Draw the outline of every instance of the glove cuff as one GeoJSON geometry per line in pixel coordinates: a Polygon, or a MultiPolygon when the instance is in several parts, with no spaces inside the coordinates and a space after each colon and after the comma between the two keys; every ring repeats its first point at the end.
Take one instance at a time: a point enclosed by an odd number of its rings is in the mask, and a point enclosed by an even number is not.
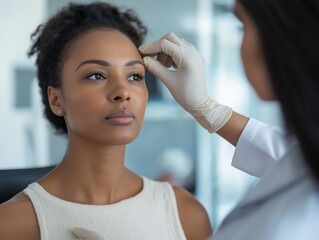
{"type": "Polygon", "coordinates": [[[233,111],[232,108],[228,107],[229,106],[222,105],[208,97],[207,99],[199,108],[195,109],[188,109],[188,110],[194,117],[201,126],[206,129],[210,133],[214,133],[218,131],[220,129],[227,123],[231,116],[233,111]]]}

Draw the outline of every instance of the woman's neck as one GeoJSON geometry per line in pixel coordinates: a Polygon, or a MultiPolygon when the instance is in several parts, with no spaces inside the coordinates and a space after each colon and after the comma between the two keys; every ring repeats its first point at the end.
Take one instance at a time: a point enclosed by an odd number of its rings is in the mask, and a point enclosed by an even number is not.
{"type": "Polygon", "coordinates": [[[124,167],[125,151],[125,145],[104,146],[96,144],[84,144],[71,142],[70,140],[67,151],[62,161],[54,171],[48,177],[39,182],[49,191],[54,195],[68,201],[89,204],[111,204],[136,195],[142,188],[142,179],[124,167]]]}

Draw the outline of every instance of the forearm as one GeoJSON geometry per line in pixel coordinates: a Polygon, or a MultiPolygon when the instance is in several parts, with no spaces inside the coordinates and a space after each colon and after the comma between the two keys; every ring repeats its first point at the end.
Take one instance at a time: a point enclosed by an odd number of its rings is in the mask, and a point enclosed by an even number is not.
{"type": "Polygon", "coordinates": [[[236,146],[240,136],[247,123],[249,120],[249,118],[238,113],[234,112],[233,112],[230,118],[226,124],[219,130],[216,133],[230,143],[235,146],[236,146]]]}

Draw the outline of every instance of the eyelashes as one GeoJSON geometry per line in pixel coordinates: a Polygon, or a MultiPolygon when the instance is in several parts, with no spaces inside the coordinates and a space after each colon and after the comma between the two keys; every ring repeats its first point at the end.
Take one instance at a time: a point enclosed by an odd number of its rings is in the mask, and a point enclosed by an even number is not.
{"type": "Polygon", "coordinates": [[[133,73],[135,74],[131,74],[128,78],[128,80],[135,81],[141,81],[145,79],[145,76],[141,74],[137,73],[133,73]]]}
{"type": "Polygon", "coordinates": [[[91,80],[100,80],[108,78],[103,74],[105,73],[99,72],[93,72],[95,73],[91,73],[85,77],[86,79],[91,80]]]}
{"type": "MultiPolygon", "coordinates": [[[[95,81],[99,80],[103,80],[109,78],[102,72],[94,72],[89,74],[84,78],[86,79],[95,81]]],[[[139,73],[132,73],[127,76],[127,80],[132,81],[141,81],[145,79],[145,76],[143,74],[139,73]]]]}

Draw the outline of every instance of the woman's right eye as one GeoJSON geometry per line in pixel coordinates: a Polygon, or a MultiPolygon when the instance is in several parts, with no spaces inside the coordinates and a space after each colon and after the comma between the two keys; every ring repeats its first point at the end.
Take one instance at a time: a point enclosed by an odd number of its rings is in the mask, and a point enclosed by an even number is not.
{"type": "Polygon", "coordinates": [[[92,80],[101,80],[107,78],[102,74],[104,73],[97,72],[96,73],[90,74],[86,77],[87,79],[92,80]]]}

